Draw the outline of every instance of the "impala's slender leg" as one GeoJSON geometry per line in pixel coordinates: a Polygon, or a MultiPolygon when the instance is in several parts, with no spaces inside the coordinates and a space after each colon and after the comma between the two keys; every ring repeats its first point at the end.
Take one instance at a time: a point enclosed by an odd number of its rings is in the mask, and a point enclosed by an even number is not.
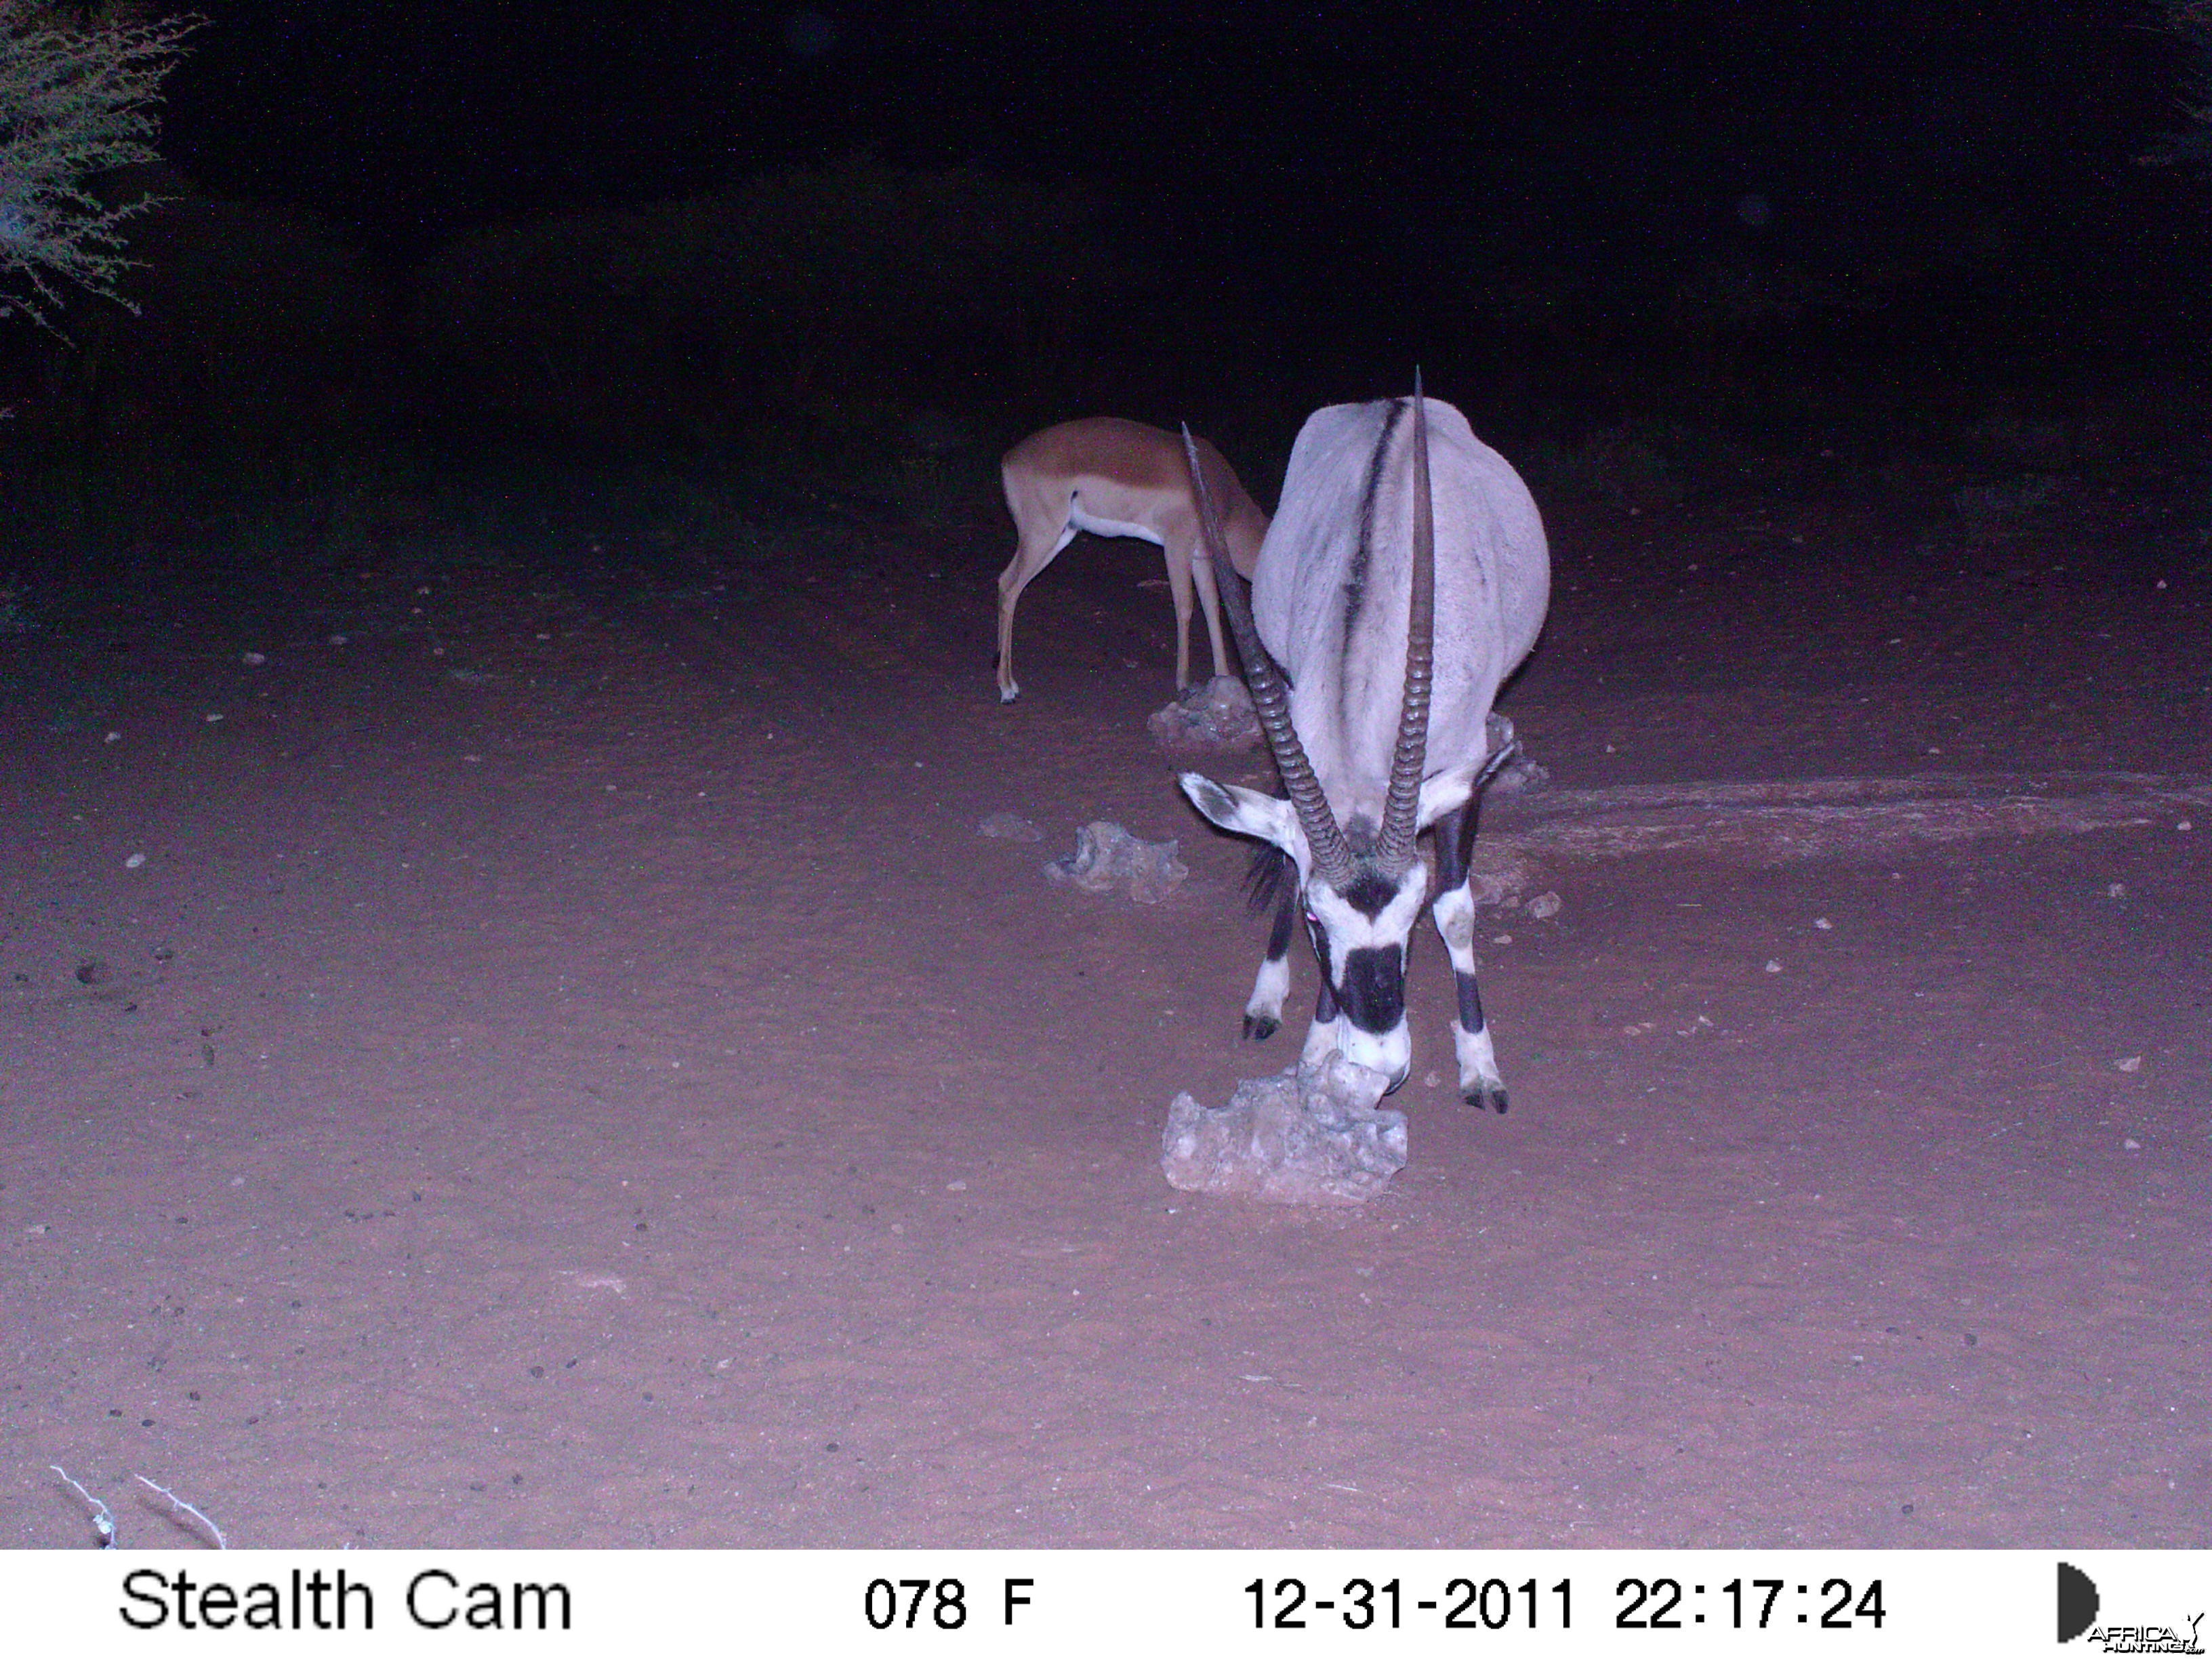
{"type": "Polygon", "coordinates": [[[1214,678],[1219,678],[1231,672],[1224,653],[1217,580],[1211,560],[1198,560],[1193,568],[1199,601],[1202,609],[1211,645],[1214,678]]]}
{"type": "Polygon", "coordinates": [[[1189,685],[1189,650],[1194,591],[1193,535],[1170,534],[1163,538],[1164,558],[1177,624],[1177,646],[1176,684],[1178,695],[1189,685]]]}
{"type": "Polygon", "coordinates": [[[1018,500],[1011,482],[1007,491],[1009,507],[1020,530],[1015,556],[998,578],[999,599],[996,673],[1000,701],[1006,704],[1017,700],[1019,689],[1013,674],[1012,643],[1015,609],[1023,591],[1073,539],[1078,531],[1067,515],[1067,503],[1018,500]]]}
{"type": "Polygon", "coordinates": [[[1479,794],[1462,807],[1438,818],[1434,825],[1438,892],[1431,906],[1432,918],[1449,954],[1457,990],[1457,1015],[1453,1030],[1462,1092],[1469,1104],[1505,1113],[1509,1103],[1481,1007],[1472,946],[1475,910],[1468,876],[1468,862],[1479,812],[1479,794]]]}

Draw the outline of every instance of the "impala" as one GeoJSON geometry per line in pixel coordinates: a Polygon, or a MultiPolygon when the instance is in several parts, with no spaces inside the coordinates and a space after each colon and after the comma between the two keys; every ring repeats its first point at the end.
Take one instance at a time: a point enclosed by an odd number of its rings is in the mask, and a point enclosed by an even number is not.
{"type": "MultiPolygon", "coordinates": [[[[1015,556],[999,578],[997,681],[1001,702],[1017,699],[1012,647],[1014,611],[1024,589],[1083,530],[1104,537],[1133,537],[1163,548],[1177,622],[1176,689],[1188,686],[1194,550],[1199,538],[1198,514],[1192,490],[1192,468],[1202,469],[1230,562],[1249,579],[1269,524],[1218,452],[1203,439],[1193,441],[1193,460],[1176,435],[1133,422],[1103,416],[1068,422],[1035,433],[1006,453],[1001,470],[1006,501],[1018,533],[1015,556]]],[[[1227,673],[1214,579],[1210,565],[1195,570],[1195,587],[1203,604],[1216,676],[1227,673]]]]}
{"type": "MultiPolygon", "coordinates": [[[[1249,602],[1233,578],[1220,584],[1250,690],[1288,799],[1183,773],[1181,787],[1202,814],[1219,828],[1269,843],[1281,906],[1244,1018],[1248,1036],[1267,1036],[1281,1022],[1293,905],[1301,903],[1322,976],[1305,1059],[1336,1051],[1401,1085],[1412,1066],[1403,982],[1409,936],[1428,896],[1429,871],[1414,844],[1422,830],[1433,830],[1437,890],[1428,908],[1449,953],[1458,990],[1454,1035],[1462,1091],[1469,1103],[1504,1112],[1508,1103],[1476,983],[1468,865],[1480,786],[1507,754],[1488,755],[1486,721],[1499,685],[1531,650],[1548,606],[1549,560],[1540,515],[1522,481],[1449,404],[1422,399],[1417,375],[1414,398],[1322,409],[1299,433],[1249,602]]],[[[1208,479],[1201,479],[1201,569],[1221,551],[1211,529],[1208,479]]]]}

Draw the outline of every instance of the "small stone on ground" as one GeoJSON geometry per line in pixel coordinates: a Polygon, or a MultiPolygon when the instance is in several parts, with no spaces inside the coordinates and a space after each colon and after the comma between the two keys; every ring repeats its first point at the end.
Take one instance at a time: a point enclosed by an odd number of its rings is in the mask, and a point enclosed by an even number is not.
{"type": "Polygon", "coordinates": [[[1048,862],[1042,867],[1048,879],[1094,892],[1109,892],[1125,887],[1129,897],[1139,903],[1155,904],[1171,894],[1188,875],[1188,868],[1177,860],[1177,841],[1152,843],[1139,839],[1117,823],[1095,820],[1079,830],[1076,851],[1070,857],[1048,862]]]}

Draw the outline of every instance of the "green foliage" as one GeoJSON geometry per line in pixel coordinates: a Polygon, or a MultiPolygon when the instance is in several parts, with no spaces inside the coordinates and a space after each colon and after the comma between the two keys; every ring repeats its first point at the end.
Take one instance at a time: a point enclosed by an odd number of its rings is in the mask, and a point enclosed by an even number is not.
{"type": "Polygon", "coordinates": [[[360,455],[377,453],[378,299],[353,252],[310,216],[265,204],[186,198],[165,204],[143,221],[121,291],[134,310],[86,302],[64,315],[71,339],[27,329],[3,338],[13,408],[0,474],[0,556],[15,546],[24,562],[78,562],[189,534],[238,511],[257,520],[253,534],[276,547],[327,538],[349,512],[360,455]]]}
{"type": "Polygon", "coordinates": [[[283,449],[307,441],[319,448],[343,440],[360,419],[358,381],[374,359],[378,298],[355,252],[311,216],[273,204],[190,197],[167,204],[146,219],[133,244],[139,259],[118,290],[136,314],[107,313],[83,332],[84,357],[96,359],[97,408],[88,412],[107,435],[152,429],[187,430],[210,445],[236,441],[283,449]]]}
{"type": "Polygon", "coordinates": [[[117,286],[130,262],[124,258],[122,226],[155,204],[149,196],[110,203],[94,192],[97,179],[120,168],[156,161],[155,100],[198,19],[142,21],[120,8],[90,12],[27,0],[0,0],[0,276],[11,291],[5,306],[49,328],[68,289],[121,301],[117,286]]]}
{"type": "Polygon", "coordinates": [[[2190,42],[2191,59],[2185,95],[2190,100],[2184,109],[2192,125],[2166,136],[2141,160],[2149,165],[2179,165],[2212,174],[2212,0],[2166,0],[2165,9],[2173,30],[2190,42]]]}

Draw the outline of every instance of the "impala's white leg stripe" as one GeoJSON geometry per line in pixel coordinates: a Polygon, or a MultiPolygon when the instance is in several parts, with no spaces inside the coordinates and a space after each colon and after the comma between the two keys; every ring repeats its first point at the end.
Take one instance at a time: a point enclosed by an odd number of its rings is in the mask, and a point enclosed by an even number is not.
{"type": "Polygon", "coordinates": [[[1247,1017],[1255,1019],[1263,1019],[1279,1024],[1290,983],[1287,956],[1282,957],[1264,959],[1258,971],[1246,1008],[1247,1017]]]}

